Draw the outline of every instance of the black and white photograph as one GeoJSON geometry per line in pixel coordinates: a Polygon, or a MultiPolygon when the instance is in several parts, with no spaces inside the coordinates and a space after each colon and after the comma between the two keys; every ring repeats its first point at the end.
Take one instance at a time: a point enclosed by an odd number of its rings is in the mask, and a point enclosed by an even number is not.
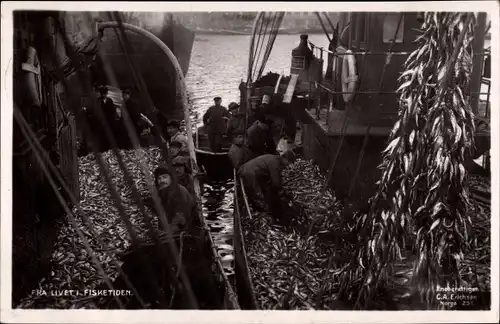
{"type": "MultiPolygon", "coordinates": [[[[296,310],[306,324],[308,311],[322,314],[332,322],[361,311],[388,311],[383,320],[394,321],[392,314],[405,314],[404,321],[424,321],[404,311],[434,311],[455,321],[498,322],[498,142],[498,55],[499,5],[496,1],[469,1],[469,8],[442,1],[440,7],[401,3],[370,3],[345,3],[336,10],[333,3],[301,3],[270,3],[269,8],[253,3],[195,3],[116,3],[54,2],[45,9],[28,2],[20,9],[2,4],[1,307],[3,323],[21,322],[21,311],[118,310],[240,310],[281,314],[296,310]]],[[[51,315],[50,323],[83,321],[83,315],[51,315]]],[[[117,313],[113,322],[130,320],[128,313],[117,313]]],[[[239,322],[237,312],[226,315],[224,322],[239,322]]],[[[140,315],[134,320],[147,321],[156,315],[140,315]]],[[[375,321],[366,314],[358,321],[375,321]]],[[[437,321],[429,314],[425,321],[437,321]]]]}

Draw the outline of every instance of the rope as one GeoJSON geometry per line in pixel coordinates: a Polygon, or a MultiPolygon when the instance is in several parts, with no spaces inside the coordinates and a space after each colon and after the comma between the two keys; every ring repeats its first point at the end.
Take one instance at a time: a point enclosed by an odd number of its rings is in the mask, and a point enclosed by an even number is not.
{"type": "Polygon", "coordinates": [[[284,13],[279,12],[281,13],[277,13],[271,30],[271,34],[269,39],[264,58],[262,62],[262,64],[256,79],[258,79],[261,77],[266,66],[276,39],[284,16],[284,13]]]}
{"type": "Polygon", "coordinates": [[[259,33],[259,37],[258,40],[260,40],[262,37],[262,42],[258,43],[260,42],[258,41],[257,47],[258,45],[258,52],[256,58],[253,63],[252,65],[252,80],[256,80],[255,75],[255,74],[257,70],[257,66],[255,63],[259,61],[263,47],[263,45],[267,32],[267,31],[270,21],[269,19],[265,19],[265,24],[264,35],[265,36],[261,37],[262,29],[263,26],[264,28],[264,24],[261,24],[261,28],[259,33]],[[255,71],[253,68],[253,67],[255,67],[255,71]]]}
{"type": "Polygon", "coordinates": [[[325,34],[328,39],[329,43],[331,42],[331,38],[323,23],[321,16],[320,16],[319,12],[315,12],[316,15],[325,34]]]}

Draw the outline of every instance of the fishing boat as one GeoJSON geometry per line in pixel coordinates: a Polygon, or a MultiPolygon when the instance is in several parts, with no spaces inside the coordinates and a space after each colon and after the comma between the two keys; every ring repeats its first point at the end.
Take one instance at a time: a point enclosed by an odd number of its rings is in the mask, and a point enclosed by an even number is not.
{"type": "MultiPolygon", "coordinates": [[[[223,308],[224,309],[239,309],[239,306],[236,295],[229,280],[224,271],[211,234],[202,212],[200,183],[196,177],[194,180],[194,186],[197,205],[197,221],[201,225],[198,232],[198,236],[194,238],[193,244],[190,249],[194,254],[194,259],[186,266],[192,271],[190,272],[191,276],[197,276],[196,269],[192,270],[197,265],[196,255],[198,255],[198,265],[205,261],[205,270],[210,269],[211,273],[206,271],[204,274],[197,273],[202,277],[198,284],[208,281],[210,288],[195,288],[195,295],[199,298],[204,298],[209,309],[223,308]],[[207,296],[209,293],[204,289],[211,289],[215,289],[216,294],[207,296]]],[[[188,138],[189,154],[193,162],[197,164],[197,154],[193,137],[189,109],[187,103],[187,96],[182,69],[174,54],[169,48],[161,39],[139,27],[127,24],[123,24],[124,28],[134,32],[150,41],[162,51],[164,56],[170,61],[176,73],[176,82],[179,86],[179,90],[181,99],[188,138]]],[[[100,27],[114,27],[115,23],[111,23],[100,27]]],[[[132,251],[140,254],[143,252],[132,251]]],[[[141,276],[137,279],[142,279],[141,276]]]]}
{"type": "MultiPolygon", "coordinates": [[[[323,27],[331,43],[330,49],[319,47],[308,41],[307,35],[302,35],[300,45],[291,52],[290,78],[283,92],[278,81],[274,93],[282,96],[284,105],[293,112],[295,119],[300,122],[302,130],[299,139],[302,157],[315,163],[327,176],[324,186],[333,189],[338,199],[346,203],[353,201],[367,201],[374,193],[376,181],[380,179],[380,172],[377,168],[382,161],[382,152],[398,115],[399,104],[397,98],[398,78],[403,71],[403,64],[417,46],[414,42],[418,35],[421,24],[421,13],[377,13],[360,12],[356,13],[341,13],[339,24],[333,30],[332,39],[323,27]],[[328,66],[325,74],[323,66],[326,59],[328,66]],[[366,145],[369,138],[370,145],[366,145]]],[[[476,123],[484,125],[474,133],[476,145],[473,158],[487,154],[490,147],[489,114],[489,93],[481,93],[481,83],[487,83],[482,73],[484,61],[484,35],[480,29],[485,27],[486,14],[479,14],[474,32],[471,84],[471,103],[476,123]],[[480,111],[486,111],[485,116],[481,116],[480,111]]],[[[248,250],[245,244],[245,233],[241,226],[242,218],[253,217],[244,189],[240,186],[239,179],[235,178],[235,189],[234,234],[237,284],[241,307],[253,309],[257,307],[255,294],[250,292],[253,286],[247,259],[248,250]]],[[[241,98],[247,98],[246,107],[250,107],[255,94],[262,95],[255,85],[260,79],[249,77],[241,98]]],[[[251,41],[250,65],[255,55],[254,43],[262,13],[255,20],[253,36],[251,41]]]]}
{"type": "Polygon", "coordinates": [[[194,135],[195,139],[195,149],[198,166],[204,169],[208,177],[212,179],[229,179],[232,175],[232,169],[231,162],[228,156],[228,152],[231,144],[228,138],[224,134],[222,145],[222,151],[216,153],[211,151],[208,136],[204,130],[204,126],[199,127],[194,135]]]}
{"type": "MultiPolygon", "coordinates": [[[[20,36],[16,41],[16,64],[26,72],[15,75],[16,89],[15,103],[22,108],[15,108],[16,123],[15,150],[16,168],[14,205],[16,218],[31,225],[27,226],[15,222],[14,229],[17,238],[14,256],[14,267],[24,281],[18,286],[14,285],[14,304],[28,291],[34,289],[46,270],[50,273],[54,242],[57,237],[57,219],[62,217],[62,223],[67,220],[64,215],[74,220],[74,214],[67,205],[78,206],[80,189],[74,116],[63,109],[70,99],[67,93],[59,93],[60,88],[68,89],[69,74],[56,82],[40,82],[40,69],[47,69],[51,62],[67,62],[65,68],[72,73],[86,69],[80,60],[75,60],[75,56],[69,56],[64,48],[64,37],[57,27],[58,13],[38,13],[16,12],[15,17],[16,35],[20,36]],[[51,93],[49,111],[43,119],[51,121],[46,125],[36,125],[35,129],[29,124],[36,123],[40,116],[33,116],[32,109],[41,105],[41,90],[51,93]],[[61,166],[56,167],[46,154],[54,144],[53,138],[47,144],[43,141],[52,133],[57,133],[57,152],[61,166]],[[61,44],[60,48],[43,47],[39,54],[34,48],[26,47],[30,38],[41,40],[51,39],[47,44],[61,44]],[[56,190],[53,180],[55,174],[61,181],[61,196],[59,202],[67,208],[63,211],[59,210],[58,200],[51,196],[56,190]],[[36,157],[44,174],[30,167],[36,157]],[[32,253],[22,240],[32,243],[34,238],[35,246],[32,253]],[[34,274],[20,266],[33,263],[34,274]],[[33,221],[37,214],[43,216],[42,226],[33,221]],[[27,197],[21,192],[24,188],[31,196],[27,197]],[[34,170],[28,174],[32,179],[26,179],[27,170],[34,170]],[[40,261],[40,251],[46,256],[40,261]],[[38,194],[37,202],[31,201],[38,194]],[[46,186],[48,178],[52,186],[46,186]],[[57,95],[67,95],[61,98],[57,95]],[[30,276],[29,281],[24,278],[30,276]]],[[[141,301],[138,295],[133,295],[125,304],[117,302],[114,306],[112,298],[102,303],[91,301],[95,296],[78,301],[80,307],[121,308],[169,308],[238,309],[239,305],[230,281],[224,271],[208,226],[203,217],[199,181],[194,179],[197,228],[188,235],[180,237],[180,247],[166,255],[163,251],[171,249],[171,239],[162,234],[159,241],[149,242],[143,236],[139,241],[135,240],[130,249],[122,255],[123,267],[119,272],[130,275],[127,280],[121,274],[114,282],[115,286],[141,293],[141,301]],[[163,261],[167,255],[177,260],[185,261],[184,266],[173,269],[173,276],[164,275],[170,270],[163,261]],[[163,288],[171,301],[157,305],[157,295],[148,293],[158,290],[159,286],[163,288]],[[144,282],[150,277],[143,273],[144,268],[150,268],[160,281],[151,286],[144,282]],[[194,292],[194,298],[199,300],[193,304],[186,297],[190,287],[194,292]],[[142,259],[146,255],[150,256],[147,260],[149,267],[145,267],[136,259],[142,259]],[[181,291],[172,283],[180,278],[183,283],[181,291]],[[194,283],[189,287],[189,280],[194,283]]],[[[176,71],[186,124],[190,124],[182,67],[170,49],[158,37],[139,27],[124,23],[122,27],[143,37],[163,51],[163,60],[169,60],[176,71]]],[[[190,156],[196,162],[192,133],[188,130],[190,156]]],[[[105,272],[101,272],[106,284],[96,288],[110,289],[110,279],[105,272]]],[[[108,21],[98,27],[105,29],[119,26],[118,22],[108,21]]],[[[102,269],[102,261],[93,258],[95,269],[102,269]]],[[[44,307],[28,301],[25,305],[30,308],[44,307]]],[[[85,82],[73,80],[75,86],[85,82]]],[[[79,233],[79,227],[66,224],[73,228],[79,233]]],[[[88,255],[95,256],[92,250],[87,250],[88,255]]],[[[152,124],[144,115],[145,122],[152,124]]],[[[97,234],[96,241],[101,240],[97,234]]]]}

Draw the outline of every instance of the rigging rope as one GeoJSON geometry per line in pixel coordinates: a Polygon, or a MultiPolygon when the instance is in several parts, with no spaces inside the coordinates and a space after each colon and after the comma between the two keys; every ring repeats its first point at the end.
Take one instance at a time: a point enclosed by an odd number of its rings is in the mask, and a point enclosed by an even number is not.
{"type": "Polygon", "coordinates": [[[247,80],[247,84],[250,84],[261,77],[267,64],[284,16],[284,12],[272,13],[272,16],[266,17],[264,13],[257,16],[255,24],[261,26],[255,27],[254,33],[259,27],[257,43],[255,43],[255,33],[252,36],[249,57],[249,63],[247,80]],[[266,36],[268,37],[264,51],[262,56],[261,56],[266,36]]]}

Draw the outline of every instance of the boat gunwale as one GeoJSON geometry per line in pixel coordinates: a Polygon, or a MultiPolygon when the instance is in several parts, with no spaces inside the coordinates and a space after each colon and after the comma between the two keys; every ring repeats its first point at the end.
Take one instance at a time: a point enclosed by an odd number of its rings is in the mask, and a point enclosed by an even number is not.
{"type": "MultiPolygon", "coordinates": [[[[235,190],[234,201],[233,224],[234,231],[233,236],[239,236],[240,240],[233,239],[233,242],[240,242],[241,252],[243,259],[243,268],[246,273],[245,276],[249,285],[250,291],[250,298],[255,310],[260,310],[255,293],[254,284],[252,276],[250,272],[244,234],[241,219],[241,215],[240,210],[246,210],[248,218],[251,214],[251,210],[247,210],[248,200],[246,193],[242,190],[238,191],[242,185],[240,179],[237,175],[236,169],[233,169],[234,184],[235,190]],[[240,205],[243,201],[243,205],[241,208],[240,205]],[[237,198],[241,196],[242,200],[237,198]]],[[[235,265],[235,272],[237,271],[237,267],[235,265]]],[[[235,251],[240,247],[235,247],[235,251]]],[[[235,258],[236,261],[236,255],[235,258]]]]}

